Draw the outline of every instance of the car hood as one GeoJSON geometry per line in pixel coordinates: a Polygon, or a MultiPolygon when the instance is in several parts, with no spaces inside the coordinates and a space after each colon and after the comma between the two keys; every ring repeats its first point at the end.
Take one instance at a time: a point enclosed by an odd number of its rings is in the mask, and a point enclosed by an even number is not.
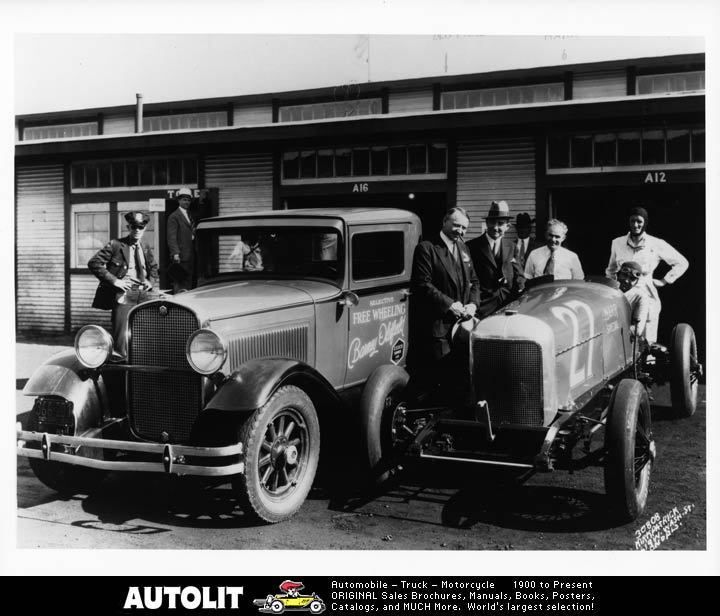
{"type": "Polygon", "coordinates": [[[188,307],[196,312],[204,319],[218,319],[273,310],[288,307],[314,303],[332,298],[341,293],[337,286],[327,283],[312,281],[300,281],[265,280],[261,281],[238,281],[217,283],[169,297],[171,301],[188,307]]]}

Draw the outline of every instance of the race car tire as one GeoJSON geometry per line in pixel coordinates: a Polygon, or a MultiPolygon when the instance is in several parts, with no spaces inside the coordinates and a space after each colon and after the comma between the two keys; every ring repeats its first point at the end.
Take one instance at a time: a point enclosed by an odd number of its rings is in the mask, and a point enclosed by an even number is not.
{"type": "Polygon", "coordinates": [[[275,392],[268,402],[242,422],[238,431],[238,438],[243,447],[245,467],[244,472],[233,477],[232,483],[239,505],[251,519],[266,523],[275,523],[289,518],[300,509],[311,489],[319,461],[320,443],[320,427],[315,407],[306,393],[298,387],[292,385],[282,387],[275,392]]]}
{"type": "Polygon", "coordinates": [[[614,391],[610,401],[609,412],[605,429],[605,453],[604,482],[610,508],[620,522],[628,522],[636,519],[644,511],[648,495],[651,471],[654,459],[655,446],[652,438],[650,405],[646,389],[641,383],[633,379],[623,379],[614,391]]]}
{"type": "Polygon", "coordinates": [[[691,326],[685,323],[679,323],[674,328],[671,335],[670,356],[670,386],[672,406],[675,412],[682,417],[689,417],[694,414],[697,406],[698,386],[697,376],[693,369],[697,359],[697,347],[695,334],[691,326]]]}
{"type": "Polygon", "coordinates": [[[392,365],[382,365],[375,369],[366,383],[362,393],[360,403],[361,437],[369,472],[369,479],[373,485],[379,486],[388,481],[397,470],[397,458],[402,441],[396,431],[398,406],[402,401],[402,395],[408,383],[409,377],[405,369],[392,365]]]}

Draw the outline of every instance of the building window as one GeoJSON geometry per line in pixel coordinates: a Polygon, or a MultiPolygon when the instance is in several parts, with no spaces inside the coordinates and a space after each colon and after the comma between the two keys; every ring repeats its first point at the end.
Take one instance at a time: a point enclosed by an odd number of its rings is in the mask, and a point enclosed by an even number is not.
{"type": "Polygon", "coordinates": [[[559,169],[586,169],[606,167],[639,166],[654,166],[667,164],[698,163],[705,163],[705,130],[676,127],[672,128],[658,128],[573,135],[555,135],[547,138],[547,161],[548,170],[559,169]]]}
{"type": "Polygon", "coordinates": [[[154,132],[180,130],[216,128],[228,126],[228,116],[227,111],[211,111],[209,112],[202,112],[153,116],[145,116],[143,119],[143,132],[154,132]]]}
{"type": "Polygon", "coordinates": [[[355,281],[386,277],[401,274],[404,269],[404,240],[402,231],[379,231],[381,232],[359,233],[354,234],[352,238],[352,276],[355,281]]]}
{"type": "Polygon", "coordinates": [[[441,95],[441,109],[446,110],[507,105],[522,105],[536,103],[544,103],[564,100],[564,83],[548,83],[523,86],[518,86],[446,92],[441,95]]]}
{"type": "Polygon", "coordinates": [[[92,256],[110,240],[110,230],[109,203],[101,203],[97,204],[76,204],[71,207],[71,268],[84,268],[92,256]]]}
{"type": "Polygon", "coordinates": [[[184,185],[193,186],[197,184],[198,172],[198,163],[197,158],[155,158],[118,161],[93,161],[73,163],[71,173],[72,189],[99,189],[132,188],[150,186],[173,186],[184,185]]]}
{"type": "Polygon", "coordinates": [[[293,122],[317,120],[380,114],[382,113],[382,98],[371,98],[346,101],[339,101],[299,105],[279,106],[279,122],[293,122]]]}
{"type": "Polygon", "coordinates": [[[442,143],[431,144],[393,145],[376,145],[371,147],[339,148],[324,148],[316,150],[290,151],[282,153],[282,178],[283,182],[362,177],[369,178],[403,179],[402,176],[437,176],[439,180],[447,177],[447,145],[442,143]]]}
{"type": "Polygon", "coordinates": [[[88,122],[63,124],[59,124],[36,126],[25,126],[22,135],[23,140],[29,141],[32,140],[56,139],[78,138],[98,135],[98,121],[88,122]]]}
{"type": "Polygon", "coordinates": [[[652,75],[642,75],[637,77],[636,90],[637,94],[659,94],[677,92],[705,91],[705,70],[701,71],[686,72],[652,75]]]}

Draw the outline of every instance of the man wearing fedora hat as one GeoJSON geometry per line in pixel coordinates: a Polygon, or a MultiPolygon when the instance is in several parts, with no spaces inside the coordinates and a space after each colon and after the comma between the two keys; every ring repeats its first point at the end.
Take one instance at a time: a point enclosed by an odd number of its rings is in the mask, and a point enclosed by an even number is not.
{"type": "Polygon", "coordinates": [[[517,239],[515,243],[515,257],[519,264],[520,268],[524,271],[524,269],[527,257],[531,251],[543,244],[530,237],[533,223],[534,221],[529,214],[523,212],[517,215],[515,226],[517,235],[517,239]]]}
{"type": "Polygon", "coordinates": [[[176,195],[179,206],[167,219],[167,243],[171,261],[168,272],[173,281],[173,290],[175,294],[189,290],[193,287],[194,261],[194,230],[195,224],[189,213],[189,209],[192,199],[192,192],[188,187],[183,187],[178,190],[176,195]]]}
{"type": "Polygon", "coordinates": [[[480,282],[481,302],[478,308],[478,317],[483,318],[491,314],[514,299],[523,287],[524,281],[522,270],[518,261],[515,257],[515,247],[511,241],[504,238],[511,216],[508,204],[504,201],[492,201],[486,220],[487,230],[481,235],[467,242],[476,272],[480,282]]]}
{"type": "Polygon", "coordinates": [[[125,356],[127,352],[127,316],[132,307],[143,302],[157,297],[158,267],[150,247],[141,241],[150,218],[142,211],[132,211],[125,214],[128,232],[125,237],[112,240],[97,252],[88,262],[89,269],[100,281],[92,304],[93,308],[112,310],[112,326],[115,350],[118,354],[125,356]]]}

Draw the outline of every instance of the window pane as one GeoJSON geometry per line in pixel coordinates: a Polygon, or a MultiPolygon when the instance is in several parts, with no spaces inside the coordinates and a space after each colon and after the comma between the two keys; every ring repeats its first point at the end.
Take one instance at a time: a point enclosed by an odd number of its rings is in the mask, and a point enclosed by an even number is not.
{"type": "Polygon", "coordinates": [[[674,130],[667,130],[667,163],[681,163],[690,161],[690,132],[688,129],[674,130]]]}
{"type": "Polygon", "coordinates": [[[93,227],[93,213],[80,213],[76,215],[76,226],[77,230],[81,233],[85,232],[92,231],[93,227]]]}
{"type": "Polygon", "coordinates": [[[371,175],[387,175],[389,168],[389,149],[385,146],[371,148],[371,175]]]}
{"type": "Polygon", "coordinates": [[[168,164],[169,168],[168,183],[172,185],[182,184],[182,161],[179,159],[169,159],[168,164]]]}
{"type": "Polygon", "coordinates": [[[167,166],[167,159],[161,159],[153,161],[153,175],[154,181],[152,182],[156,185],[168,185],[167,166]]]}
{"type": "Polygon", "coordinates": [[[571,137],[571,167],[592,167],[592,138],[588,135],[580,135],[571,137]]]}
{"type": "Polygon", "coordinates": [[[318,157],[317,161],[318,167],[318,177],[333,177],[333,149],[324,149],[318,151],[317,155],[318,157]]]}
{"type": "Polygon", "coordinates": [[[664,130],[644,130],[642,136],[642,164],[665,164],[665,155],[664,130]]]}
{"type": "Polygon", "coordinates": [[[289,179],[297,179],[299,176],[299,152],[285,152],[283,155],[283,177],[289,179]]]}
{"type": "Polygon", "coordinates": [[[84,165],[77,164],[72,166],[72,182],[73,188],[85,188],[84,169],[85,171],[84,165]]]}
{"type": "Polygon", "coordinates": [[[316,152],[312,150],[310,151],[304,151],[300,153],[300,176],[303,178],[316,178],[316,152]]]}
{"type": "Polygon", "coordinates": [[[370,168],[369,167],[369,149],[353,149],[353,176],[365,176],[369,175],[370,168]]]}
{"type": "Polygon", "coordinates": [[[196,184],[198,180],[197,160],[193,158],[189,159],[183,159],[183,170],[184,176],[183,183],[188,184],[196,184]]]}
{"type": "Polygon", "coordinates": [[[109,163],[101,163],[98,165],[99,179],[99,187],[111,187],[111,168],[109,163]]]}
{"type": "Polygon", "coordinates": [[[445,144],[431,144],[429,147],[429,173],[447,173],[447,148],[445,144]]]}
{"type": "Polygon", "coordinates": [[[97,164],[92,163],[88,163],[84,166],[86,167],[85,173],[86,187],[89,188],[96,188],[98,185],[98,173],[97,164]]]}
{"type": "Polygon", "coordinates": [[[396,175],[403,175],[407,174],[407,148],[403,146],[399,147],[392,147],[390,151],[390,173],[396,175]]]}
{"type": "Polygon", "coordinates": [[[152,173],[152,163],[149,161],[139,161],[138,165],[139,173],[139,183],[143,186],[148,185],[152,185],[153,178],[152,173]]]}
{"type": "Polygon", "coordinates": [[[139,179],[138,169],[138,165],[137,161],[128,161],[126,164],[126,180],[127,186],[137,186],[139,179]]]}
{"type": "Polygon", "coordinates": [[[441,96],[441,109],[446,110],[450,110],[455,108],[454,101],[454,95],[451,93],[443,93],[441,96]]]}
{"type": "Polygon", "coordinates": [[[692,158],[693,162],[705,162],[705,129],[694,129],[692,132],[692,158]]]}
{"type": "Polygon", "coordinates": [[[335,150],[335,166],[336,176],[341,177],[351,176],[351,165],[352,161],[351,150],[348,148],[344,148],[335,150]]]}
{"type": "Polygon", "coordinates": [[[594,136],[594,166],[616,166],[616,140],[614,134],[598,134],[594,136]]]}
{"type": "Polygon", "coordinates": [[[569,137],[565,136],[548,137],[548,168],[569,168],[569,137]]]}
{"type": "Polygon", "coordinates": [[[426,172],[426,145],[412,145],[408,147],[409,168],[410,174],[422,174],[426,172]]]}
{"type": "Polygon", "coordinates": [[[111,164],[112,170],[112,186],[125,186],[125,179],[124,175],[125,171],[125,167],[124,163],[120,162],[114,162],[111,164]]]}
{"type": "Polygon", "coordinates": [[[640,135],[639,131],[634,131],[630,132],[618,133],[618,165],[635,165],[640,164],[640,135]]]}
{"type": "Polygon", "coordinates": [[[404,268],[404,248],[403,233],[399,231],[364,233],[355,234],[352,239],[352,276],[354,280],[361,280],[384,277],[402,273],[404,268]]]}

